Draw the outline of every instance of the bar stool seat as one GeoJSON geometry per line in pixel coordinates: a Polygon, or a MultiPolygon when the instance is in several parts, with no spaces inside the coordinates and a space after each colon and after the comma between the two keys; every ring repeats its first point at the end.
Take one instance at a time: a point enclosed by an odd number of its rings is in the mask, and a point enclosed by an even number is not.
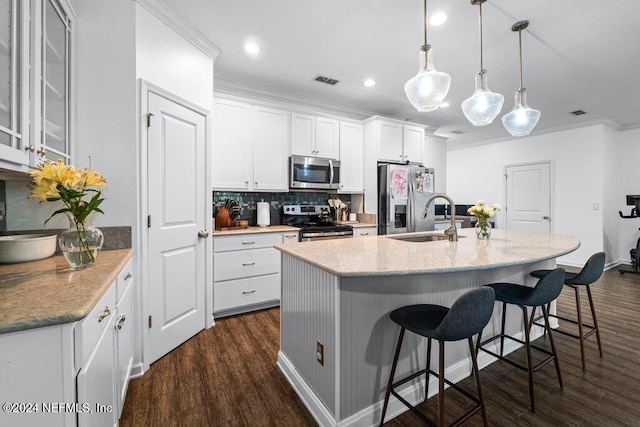
{"type": "MultiPolygon", "coordinates": [[[[564,283],[567,286],[574,289],[576,302],[577,320],[557,315],[549,314],[549,316],[574,324],[578,325],[578,335],[559,328],[554,331],[580,340],[581,358],[583,371],[586,371],[584,340],[595,333],[596,335],[600,358],[603,357],[602,347],[595,309],[591,292],[590,285],[598,280],[603,274],[606,255],[603,251],[595,254],[589,258],[580,272],[576,273],[566,273],[564,283]],[[587,324],[583,322],[580,300],[580,287],[586,288],[590,306],[593,323],[593,325],[587,324]],[[583,332],[585,327],[589,329],[587,332],[583,332]]],[[[533,277],[542,278],[552,270],[535,270],[529,274],[533,277]]],[[[536,322],[542,317],[538,317],[534,319],[534,325],[543,326],[536,322]]]]}
{"type": "Polygon", "coordinates": [[[438,410],[438,426],[444,426],[444,384],[447,384],[477,404],[459,418],[451,425],[459,425],[477,412],[481,410],[484,426],[488,425],[487,417],[479,377],[476,354],[472,338],[485,327],[492,315],[495,298],[493,289],[483,287],[466,292],[455,301],[451,308],[429,304],[421,304],[402,307],[395,310],[390,314],[390,319],[401,327],[385,395],[380,424],[383,424],[390,396],[392,394],[427,424],[434,425],[429,419],[394,390],[396,388],[423,374],[426,374],[425,401],[428,397],[429,374],[437,375],[439,381],[438,410]],[[471,356],[473,373],[476,379],[478,393],[476,397],[445,378],[444,374],[445,368],[444,345],[445,341],[458,341],[467,338],[471,356]],[[428,338],[426,368],[412,374],[394,383],[393,381],[405,332],[407,330],[428,338]],[[436,339],[439,343],[439,369],[436,373],[430,369],[432,339],[436,339]]]}
{"type": "Polygon", "coordinates": [[[538,282],[535,287],[531,287],[510,283],[493,283],[485,286],[494,290],[496,297],[496,301],[502,302],[502,321],[500,334],[483,341],[481,340],[482,332],[478,338],[477,351],[481,350],[517,368],[528,372],[531,411],[535,412],[533,373],[540,369],[550,362],[554,361],[560,388],[563,389],[561,374],[554,341],[549,323],[547,305],[561,294],[565,273],[564,269],[556,269],[544,275],[538,282]],[[533,317],[536,307],[541,307],[545,321],[544,327],[549,336],[552,351],[530,343],[530,329],[533,322],[533,317]],[[515,305],[521,308],[523,317],[525,341],[505,334],[505,328],[507,304],[515,305]],[[524,345],[527,355],[527,365],[525,366],[511,360],[504,356],[504,342],[505,338],[515,341],[524,345]],[[545,359],[533,367],[531,349],[535,349],[547,355],[545,359]],[[484,346],[500,338],[500,355],[484,347],[484,346]],[[527,312],[527,307],[533,307],[532,315],[530,321],[527,312]]]}

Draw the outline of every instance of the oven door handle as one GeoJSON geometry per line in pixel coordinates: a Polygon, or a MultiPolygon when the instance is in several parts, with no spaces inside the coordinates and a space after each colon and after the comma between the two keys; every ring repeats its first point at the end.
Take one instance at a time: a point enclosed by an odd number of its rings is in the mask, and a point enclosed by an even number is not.
{"type": "Polygon", "coordinates": [[[329,160],[330,174],[330,180],[329,184],[332,185],[334,180],[334,171],[333,162],[330,158],[329,160]]]}

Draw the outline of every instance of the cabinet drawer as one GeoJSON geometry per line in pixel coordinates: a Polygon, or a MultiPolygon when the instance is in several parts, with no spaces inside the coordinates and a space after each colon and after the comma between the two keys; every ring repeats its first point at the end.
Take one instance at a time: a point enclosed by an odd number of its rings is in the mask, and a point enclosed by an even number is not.
{"type": "Polygon", "coordinates": [[[130,259],[125,266],[122,271],[118,274],[116,284],[116,301],[119,303],[125,293],[128,286],[132,283],[134,278],[133,273],[133,268],[132,259],[130,259]]]}
{"type": "Polygon", "coordinates": [[[232,252],[218,253],[214,254],[214,281],[221,281],[246,278],[256,276],[280,272],[280,262],[281,264],[280,252],[273,248],[266,248],[262,249],[250,250],[232,252]]]}
{"type": "Polygon", "coordinates": [[[272,247],[275,245],[282,243],[282,233],[265,233],[261,234],[255,233],[250,234],[227,236],[218,236],[214,238],[213,247],[214,245],[214,252],[232,251],[272,247]]]}
{"type": "Polygon", "coordinates": [[[87,316],[79,322],[74,331],[75,344],[75,360],[78,367],[84,366],[94,349],[105,328],[109,322],[116,314],[116,288],[115,282],[109,288],[105,294],[87,316]]]}
{"type": "Polygon", "coordinates": [[[280,300],[280,282],[281,274],[276,274],[245,279],[231,281],[220,283],[214,283],[214,312],[216,312],[259,303],[276,300],[280,300]]]}

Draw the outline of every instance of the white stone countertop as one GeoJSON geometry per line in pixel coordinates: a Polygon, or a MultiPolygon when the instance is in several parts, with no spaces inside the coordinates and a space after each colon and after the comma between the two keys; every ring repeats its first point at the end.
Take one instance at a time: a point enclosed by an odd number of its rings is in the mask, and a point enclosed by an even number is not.
{"type": "MultiPolygon", "coordinates": [[[[533,233],[494,229],[489,240],[477,240],[474,229],[458,229],[459,240],[455,243],[447,240],[423,242],[410,242],[392,239],[387,236],[364,236],[359,238],[327,240],[275,246],[278,250],[340,277],[382,276],[424,274],[479,270],[510,266],[540,261],[558,257],[576,250],[580,246],[580,242],[576,237],[568,235],[533,233]]],[[[425,233],[410,233],[406,235],[435,234],[443,234],[440,232],[429,232],[425,233]]]]}
{"type": "Polygon", "coordinates": [[[252,226],[245,229],[227,230],[224,231],[216,230],[212,233],[213,236],[228,235],[236,235],[258,233],[263,233],[286,232],[293,231],[297,232],[299,229],[294,227],[282,225],[275,225],[271,226],[265,227],[260,227],[252,226]]]}

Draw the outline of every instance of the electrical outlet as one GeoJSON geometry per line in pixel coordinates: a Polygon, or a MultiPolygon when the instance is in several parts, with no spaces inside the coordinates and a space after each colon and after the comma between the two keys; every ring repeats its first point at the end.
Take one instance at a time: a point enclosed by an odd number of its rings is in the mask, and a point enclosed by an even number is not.
{"type": "Polygon", "coordinates": [[[324,366],[324,347],[323,343],[318,340],[317,341],[316,352],[316,356],[317,360],[320,365],[324,366]]]}

